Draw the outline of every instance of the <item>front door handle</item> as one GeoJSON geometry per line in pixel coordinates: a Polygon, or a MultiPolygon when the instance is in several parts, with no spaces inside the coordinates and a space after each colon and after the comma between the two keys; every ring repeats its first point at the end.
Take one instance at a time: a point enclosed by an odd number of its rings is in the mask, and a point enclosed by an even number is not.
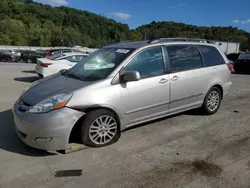
{"type": "Polygon", "coordinates": [[[171,80],[172,81],[177,81],[179,78],[180,77],[176,75],[172,77],[171,80]]]}
{"type": "Polygon", "coordinates": [[[162,78],[159,83],[163,84],[168,82],[168,80],[164,78],[162,78]]]}

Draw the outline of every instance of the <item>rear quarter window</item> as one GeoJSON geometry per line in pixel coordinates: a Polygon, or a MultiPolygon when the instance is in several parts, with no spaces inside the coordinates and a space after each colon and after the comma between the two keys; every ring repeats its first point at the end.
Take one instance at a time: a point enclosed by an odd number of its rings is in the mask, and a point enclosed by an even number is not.
{"type": "Polygon", "coordinates": [[[224,59],[220,53],[215,47],[211,46],[203,46],[202,45],[198,46],[198,47],[202,55],[204,62],[206,66],[214,66],[224,64],[226,63],[224,59]]]}

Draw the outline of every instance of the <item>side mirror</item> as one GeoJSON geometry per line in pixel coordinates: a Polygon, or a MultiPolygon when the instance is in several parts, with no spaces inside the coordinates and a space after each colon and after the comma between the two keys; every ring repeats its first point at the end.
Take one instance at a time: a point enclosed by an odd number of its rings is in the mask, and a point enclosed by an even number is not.
{"type": "Polygon", "coordinates": [[[129,82],[136,81],[140,80],[140,73],[137,71],[124,71],[120,76],[120,82],[123,83],[129,82]]]}

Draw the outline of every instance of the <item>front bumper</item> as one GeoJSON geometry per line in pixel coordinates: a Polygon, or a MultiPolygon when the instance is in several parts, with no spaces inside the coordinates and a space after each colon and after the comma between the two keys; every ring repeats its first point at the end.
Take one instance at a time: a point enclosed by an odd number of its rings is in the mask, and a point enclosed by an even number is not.
{"type": "Polygon", "coordinates": [[[69,146],[69,140],[70,134],[75,124],[84,114],[84,112],[77,111],[66,107],[61,109],[42,114],[32,114],[27,112],[23,112],[18,109],[17,105],[14,105],[13,110],[15,126],[17,134],[22,141],[26,144],[30,146],[38,149],[54,151],[67,149],[69,146]],[[42,139],[47,141],[41,141],[42,139]],[[39,139],[40,141],[36,141],[39,139]]]}

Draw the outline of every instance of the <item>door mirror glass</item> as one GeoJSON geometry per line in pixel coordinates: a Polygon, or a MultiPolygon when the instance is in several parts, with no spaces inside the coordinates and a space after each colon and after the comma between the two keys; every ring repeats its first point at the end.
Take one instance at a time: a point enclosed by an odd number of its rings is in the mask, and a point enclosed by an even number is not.
{"type": "Polygon", "coordinates": [[[120,82],[123,83],[129,82],[136,81],[140,80],[140,73],[137,71],[127,71],[123,72],[120,76],[120,82]]]}

